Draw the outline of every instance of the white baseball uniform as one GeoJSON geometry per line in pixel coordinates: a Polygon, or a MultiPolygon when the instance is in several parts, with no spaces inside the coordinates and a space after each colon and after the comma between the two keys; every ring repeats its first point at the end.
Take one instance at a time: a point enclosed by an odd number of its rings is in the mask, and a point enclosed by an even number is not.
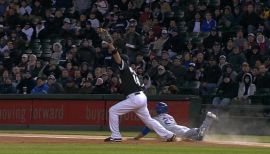
{"type": "Polygon", "coordinates": [[[123,92],[127,95],[126,99],[116,104],[109,109],[109,123],[110,129],[112,133],[110,138],[121,138],[121,135],[119,129],[119,116],[123,115],[132,111],[136,113],[136,114],[144,123],[147,127],[153,130],[162,138],[167,139],[171,138],[174,134],[170,131],[166,129],[157,121],[150,116],[149,111],[147,107],[147,98],[141,89],[141,84],[137,76],[137,75],[127,63],[122,60],[122,66],[120,66],[120,71],[121,83],[123,92]]]}

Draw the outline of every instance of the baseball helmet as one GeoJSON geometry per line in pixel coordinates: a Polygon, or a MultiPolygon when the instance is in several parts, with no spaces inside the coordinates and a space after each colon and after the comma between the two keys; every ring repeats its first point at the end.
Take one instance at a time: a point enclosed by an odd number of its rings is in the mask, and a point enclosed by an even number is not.
{"type": "Polygon", "coordinates": [[[156,109],[155,107],[157,113],[159,114],[163,113],[167,113],[168,111],[168,105],[166,103],[162,102],[158,102],[156,105],[156,109]]]}

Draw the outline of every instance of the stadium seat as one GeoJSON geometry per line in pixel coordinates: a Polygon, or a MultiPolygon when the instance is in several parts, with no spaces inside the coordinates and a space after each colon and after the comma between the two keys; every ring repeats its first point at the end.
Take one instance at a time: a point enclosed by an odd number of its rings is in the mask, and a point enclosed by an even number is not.
{"type": "Polygon", "coordinates": [[[208,5],[212,7],[216,7],[220,5],[220,4],[219,0],[209,0],[209,1],[208,5]]]}
{"type": "Polygon", "coordinates": [[[259,88],[256,90],[256,94],[254,95],[266,95],[270,94],[270,88],[259,88]]]}
{"type": "Polygon", "coordinates": [[[31,49],[27,49],[22,53],[28,54],[32,54],[33,53],[31,49]]]}
{"type": "Polygon", "coordinates": [[[210,33],[208,32],[200,32],[198,36],[199,37],[204,39],[204,38],[208,37],[210,33]]]}

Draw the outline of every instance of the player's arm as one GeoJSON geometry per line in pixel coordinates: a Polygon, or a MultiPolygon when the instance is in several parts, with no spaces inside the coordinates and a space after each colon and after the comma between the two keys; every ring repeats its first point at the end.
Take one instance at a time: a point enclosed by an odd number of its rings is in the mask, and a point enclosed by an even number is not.
{"type": "Polygon", "coordinates": [[[118,51],[114,46],[112,43],[108,43],[108,51],[111,55],[112,54],[113,57],[116,63],[116,64],[121,65],[122,65],[122,59],[118,51]]]}
{"type": "Polygon", "coordinates": [[[140,139],[146,135],[150,132],[150,129],[148,127],[144,127],[142,131],[136,136],[134,138],[135,140],[139,140],[140,139]]]}

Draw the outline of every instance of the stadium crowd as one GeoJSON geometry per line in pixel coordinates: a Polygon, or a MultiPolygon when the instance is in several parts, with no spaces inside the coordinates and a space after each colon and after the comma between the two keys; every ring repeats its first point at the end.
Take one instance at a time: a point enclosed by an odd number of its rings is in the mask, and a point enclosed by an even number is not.
{"type": "Polygon", "coordinates": [[[112,59],[104,47],[98,31],[102,28],[106,29],[111,33],[115,45],[121,53],[129,56],[130,64],[144,83],[144,90],[147,95],[166,94],[197,94],[204,95],[217,94],[212,103],[217,106],[226,104],[232,100],[239,100],[243,102],[249,102],[248,97],[257,93],[269,93],[270,83],[269,69],[270,63],[270,12],[269,7],[270,1],[266,0],[0,0],[0,71],[1,75],[0,94],[7,94],[15,93],[22,94],[72,93],[99,94],[116,94],[121,93],[120,82],[118,72],[112,59]]]}

